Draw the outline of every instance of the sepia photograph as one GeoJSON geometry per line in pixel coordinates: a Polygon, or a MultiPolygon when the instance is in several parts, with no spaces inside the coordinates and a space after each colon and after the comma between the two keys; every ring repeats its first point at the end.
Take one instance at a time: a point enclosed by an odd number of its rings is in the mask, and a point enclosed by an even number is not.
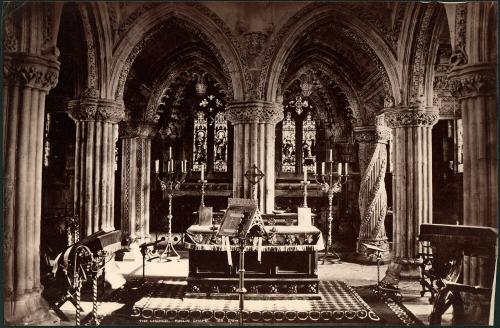
{"type": "Polygon", "coordinates": [[[412,326],[496,325],[500,319],[495,310],[498,243],[498,106],[497,101],[498,5],[496,1],[433,2],[429,1],[6,1],[2,3],[3,76],[2,80],[3,194],[3,325],[10,326],[412,326]]]}

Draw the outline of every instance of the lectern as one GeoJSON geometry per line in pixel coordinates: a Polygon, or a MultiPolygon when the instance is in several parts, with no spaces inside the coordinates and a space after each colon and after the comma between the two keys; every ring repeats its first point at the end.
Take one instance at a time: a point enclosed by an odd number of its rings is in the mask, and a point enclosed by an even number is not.
{"type": "Polygon", "coordinates": [[[244,258],[245,248],[247,241],[253,240],[255,237],[260,238],[266,234],[264,226],[256,200],[250,199],[231,199],[229,206],[225,214],[217,235],[226,240],[223,244],[227,245],[229,265],[232,265],[231,260],[230,245],[229,238],[236,238],[239,242],[239,285],[237,291],[239,294],[239,325],[243,325],[244,294],[247,292],[244,286],[244,271],[245,273],[244,258]]]}

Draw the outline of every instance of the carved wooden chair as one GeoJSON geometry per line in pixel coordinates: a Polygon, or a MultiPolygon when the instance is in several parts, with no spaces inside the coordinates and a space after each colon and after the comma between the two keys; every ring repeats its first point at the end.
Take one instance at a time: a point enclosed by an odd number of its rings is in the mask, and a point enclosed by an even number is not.
{"type": "Polygon", "coordinates": [[[463,324],[465,319],[464,303],[460,292],[483,295],[487,297],[491,297],[492,286],[486,287],[473,286],[458,282],[462,271],[464,255],[486,259],[487,268],[494,272],[497,238],[497,232],[494,228],[437,224],[421,224],[419,242],[429,242],[432,250],[432,255],[424,258],[426,264],[422,266],[422,279],[423,293],[430,291],[431,297],[435,296],[433,307],[429,320],[431,325],[439,325],[443,314],[451,307],[453,308],[453,324],[463,324]]]}

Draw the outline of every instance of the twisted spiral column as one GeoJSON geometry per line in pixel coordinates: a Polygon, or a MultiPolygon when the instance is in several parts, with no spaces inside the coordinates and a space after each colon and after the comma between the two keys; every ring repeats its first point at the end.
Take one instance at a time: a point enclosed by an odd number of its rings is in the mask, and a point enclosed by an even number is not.
{"type": "Polygon", "coordinates": [[[258,100],[252,101],[234,102],[229,105],[225,115],[234,127],[233,183],[233,197],[244,198],[252,198],[251,192],[251,185],[245,177],[245,172],[255,163],[266,176],[255,186],[259,201],[259,208],[265,213],[270,213],[274,208],[275,176],[275,125],[283,119],[283,109],[281,104],[262,101],[258,100]]]}
{"type": "Polygon", "coordinates": [[[391,129],[385,126],[369,126],[355,128],[355,137],[359,144],[359,157],[361,176],[361,180],[358,200],[361,219],[361,224],[356,246],[357,257],[358,261],[365,262],[377,262],[375,255],[365,255],[366,247],[362,244],[369,244],[380,248],[386,251],[383,256],[383,260],[388,260],[389,256],[389,246],[387,240],[384,224],[387,211],[387,195],[385,185],[385,176],[387,164],[387,154],[386,145],[391,135],[391,129]]]}
{"type": "Polygon", "coordinates": [[[75,213],[80,217],[80,235],[84,237],[101,230],[106,231],[111,231],[115,229],[114,225],[115,161],[115,148],[118,135],[118,124],[124,117],[123,104],[113,100],[97,98],[97,90],[86,90],[81,99],[70,101],[68,105],[68,111],[70,116],[76,123],[75,168],[75,184],[74,203],[75,213]]]}
{"type": "Polygon", "coordinates": [[[4,319],[7,324],[37,324],[51,319],[46,302],[41,297],[42,287],[40,283],[40,229],[42,201],[41,197],[43,156],[43,137],[46,94],[57,84],[60,64],[54,58],[24,53],[12,53],[4,52],[3,102],[4,124],[3,162],[4,166],[4,243],[4,319]]]}
{"type": "Polygon", "coordinates": [[[154,131],[154,124],[150,122],[130,122],[120,126],[120,136],[122,144],[121,201],[121,229],[124,234],[129,234],[130,238],[135,239],[140,243],[149,238],[150,213],[149,206],[150,195],[151,153],[151,141],[154,131]]]}

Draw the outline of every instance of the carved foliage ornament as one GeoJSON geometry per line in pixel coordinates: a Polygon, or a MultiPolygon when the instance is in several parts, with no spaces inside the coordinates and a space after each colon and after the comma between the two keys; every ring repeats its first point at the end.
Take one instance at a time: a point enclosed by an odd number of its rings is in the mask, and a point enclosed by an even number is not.
{"type": "Polygon", "coordinates": [[[85,97],[79,100],[70,101],[68,104],[69,113],[70,117],[76,121],[100,121],[112,123],[117,123],[121,121],[125,118],[124,104],[108,99],[101,99],[85,97]]]}
{"type": "Polygon", "coordinates": [[[461,3],[456,6],[455,25],[456,36],[455,37],[455,49],[453,53],[450,58],[450,63],[454,66],[463,65],[467,64],[468,60],[467,55],[465,50],[466,38],[466,27],[467,7],[467,3],[461,3]]]}
{"type": "Polygon", "coordinates": [[[392,135],[392,131],[389,127],[383,126],[371,126],[367,127],[354,127],[356,141],[362,143],[385,143],[390,140],[392,135]]]}
{"type": "Polygon", "coordinates": [[[489,94],[494,94],[496,89],[496,72],[494,66],[485,65],[485,66],[474,67],[474,66],[464,68],[462,71],[457,73],[453,72],[450,75],[450,87],[453,95],[459,98],[465,98],[489,94]]]}
{"type": "Polygon", "coordinates": [[[232,124],[247,123],[264,123],[275,124],[283,120],[283,109],[281,104],[262,102],[244,102],[240,103],[233,103],[227,106],[226,117],[232,124]]]}
{"type": "Polygon", "coordinates": [[[4,79],[10,83],[18,83],[27,87],[38,89],[48,92],[48,91],[56,86],[58,79],[60,63],[57,61],[48,59],[40,56],[20,54],[16,54],[14,58],[9,55],[5,54],[4,61],[4,79]]]}
{"type": "Polygon", "coordinates": [[[153,137],[156,132],[155,128],[155,124],[151,122],[127,122],[129,123],[120,124],[119,130],[121,138],[149,138],[153,137]]]}
{"type": "Polygon", "coordinates": [[[385,120],[388,126],[393,128],[406,127],[430,127],[434,125],[438,121],[439,115],[437,111],[428,111],[406,110],[401,111],[391,111],[385,113],[385,120]]]}

